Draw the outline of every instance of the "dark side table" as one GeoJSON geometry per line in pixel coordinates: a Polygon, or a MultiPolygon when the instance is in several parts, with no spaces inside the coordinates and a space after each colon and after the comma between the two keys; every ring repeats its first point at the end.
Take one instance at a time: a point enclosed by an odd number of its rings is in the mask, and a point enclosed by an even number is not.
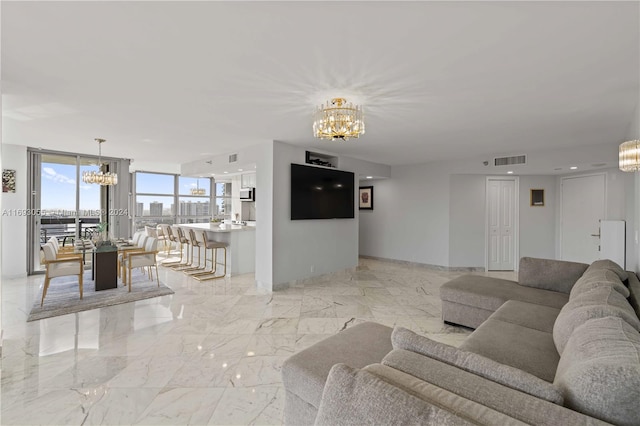
{"type": "Polygon", "coordinates": [[[95,290],[98,291],[117,288],[117,265],[118,249],[116,246],[108,245],[104,245],[96,248],[93,252],[93,257],[92,278],[95,283],[95,290]]]}

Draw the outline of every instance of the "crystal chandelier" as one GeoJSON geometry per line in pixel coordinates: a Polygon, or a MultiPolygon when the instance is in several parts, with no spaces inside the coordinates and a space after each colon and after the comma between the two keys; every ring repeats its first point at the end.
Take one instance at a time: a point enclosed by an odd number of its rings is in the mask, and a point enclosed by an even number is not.
{"type": "Polygon", "coordinates": [[[317,108],[314,115],[313,131],[315,137],[323,139],[329,139],[334,140],[339,139],[345,141],[351,138],[356,138],[365,133],[365,125],[363,119],[363,110],[361,106],[346,103],[346,99],[342,98],[334,98],[329,102],[317,108]]]}
{"type": "Polygon", "coordinates": [[[100,169],[102,168],[101,155],[101,144],[105,142],[105,139],[96,138],[95,141],[97,141],[99,145],[98,171],[87,171],[83,172],[82,179],[84,183],[94,184],[98,184],[103,186],[116,185],[118,180],[118,177],[116,173],[108,172],[102,172],[100,169]]]}
{"type": "Polygon", "coordinates": [[[622,143],[619,147],[619,169],[626,172],[631,172],[635,171],[640,170],[640,140],[633,140],[622,143]]]}
{"type": "Polygon", "coordinates": [[[206,195],[206,191],[205,188],[199,188],[199,178],[197,181],[197,187],[195,188],[191,188],[190,191],[191,195],[197,195],[201,196],[206,195]]]}

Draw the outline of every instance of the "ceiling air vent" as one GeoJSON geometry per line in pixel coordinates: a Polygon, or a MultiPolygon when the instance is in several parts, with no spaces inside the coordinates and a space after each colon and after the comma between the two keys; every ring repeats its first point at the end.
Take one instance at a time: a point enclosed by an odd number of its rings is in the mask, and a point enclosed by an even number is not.
{"type": "Polygon", "coordinates": [[[233,154],[229,155],[229,163],[232,163],[237,162],[237,154],[233,154]]]}
{"type": "Polygon", "coordinates": [[[520,164],[526,164],[526,155],[520,155],[516,156],[504,157],[495,158],[494,161],[494,165],[497,166],[515,165],[520,164]]]}

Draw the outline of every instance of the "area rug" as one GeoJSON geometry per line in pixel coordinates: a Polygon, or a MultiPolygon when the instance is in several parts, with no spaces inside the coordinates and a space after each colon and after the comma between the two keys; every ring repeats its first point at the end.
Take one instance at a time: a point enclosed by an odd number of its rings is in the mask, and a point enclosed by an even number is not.
{"type": "Polygon", "coordinates": [[[148,276],[138,273],[133,273],[132,280],[131,293],[127,292],[129,288],[118,281],[118,288],[95,292],[95,284],[91,277],[91,272],[85,272],[83,283],[83,299],[79,298],[78,280],[72,277],[56,278],[51,281],[44,302],[44,307],[40,306],[42,295],[43,285],[41,284],[38,294],[28,317],[27,322],[104,307],[167,295],[174,294],[172,290],[161,282],[159,288],[156,280],[150,281],[148,276]]]}

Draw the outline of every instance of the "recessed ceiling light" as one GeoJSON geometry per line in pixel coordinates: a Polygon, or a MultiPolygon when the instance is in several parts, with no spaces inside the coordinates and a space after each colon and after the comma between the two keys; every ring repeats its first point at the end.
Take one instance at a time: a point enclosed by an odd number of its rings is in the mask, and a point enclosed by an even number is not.
{"type": "Polygon", "coordinates": [[[228,171],[224,171],[224,174],[228,174],[228,171]]]}
{"type": "Polygon", "coordinates": [[[575,166],[571,166],[570,168],[571,170],[575,170],[579,167],[575,166]]]}
{"type": "Polygon", "coordinates": [[[507,174],[512,174],[515,172],[511,171],[507,171],[507,174]]]}
{"type": "Polygon", "coordinates": [[[244,170],[241,168],[239,168],[238,171],[240,171],[240,172],[244,170]]]}
{"type": "Polygon", "coordinates": [[[211,176],[215,176],[215,173],[211,173],[211,176]]]}
{"type": "Polygon", "coordinates": [[[372,176],[366,176],[366,179],[372,179],[372,176]]]}

